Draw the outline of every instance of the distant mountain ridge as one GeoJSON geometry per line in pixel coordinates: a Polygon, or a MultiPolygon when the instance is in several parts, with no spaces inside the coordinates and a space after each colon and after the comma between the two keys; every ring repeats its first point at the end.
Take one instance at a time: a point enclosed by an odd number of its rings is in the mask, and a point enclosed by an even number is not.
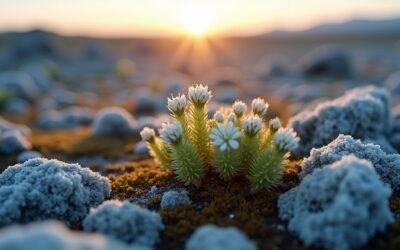
{"type": "Polygon", "coordinates": [[[396,18],[394,19],[379,20],[357,19],[348,21],[340,23],[329,23],[323,24],[307,29],[299,31],[288,31],[280,29],[272,31],[262,35],[269,38],[279,38],[302,37],[315,37],[338,36],[350,36],[375,35],[398,34],[400,37],[400,18],[396,18]]]}

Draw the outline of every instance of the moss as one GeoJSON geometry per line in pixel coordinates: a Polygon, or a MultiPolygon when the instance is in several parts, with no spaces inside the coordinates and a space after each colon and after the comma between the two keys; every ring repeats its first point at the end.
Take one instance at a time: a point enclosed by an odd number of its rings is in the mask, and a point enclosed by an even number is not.
{"type": "Polygon", "coordinates": [[[21,124],[30,125],[28,124],[33,124],[37,118],[38,113],[33,107],[32,109],[28,109],[28,111],[22,114],[15,115],[11,114],[1,114],[2,117],[11,122],[21,124]]]}
{"type": "Polygon", "coordinates": [[[283,238],[282,233],[277,230],[273,225],[278,223],[277,214],[276,202],[280,194],[298,183],[297,173],[299,172],[301,160],[290,163],[286,169],[284,177],[285,183],[272,191],[264,192],[252,193],[249,182],[243,177],[238,177],[228,182],[222,180],[215,174],[211,173],[203,179],[203,182],[199,188],[193,187],[189,189],[189,195],[193,201],[193,205],[188,205],[180,206],[174,209],[164,209],[160,211],[166,228],[164,231],[165,242],[176,242],[173,244],[182,243],[198,227],[202,225],[211,223],[221,226],[234,226],[239,228],[248,234],[251,239],[256,240],[263,249],[284,248],[291,249],[294,243],[293,236],[289,243],[283,238]]]}
{"type": "Polygon", "coordinates": [[[141,195],[149,191],[151,186],[155,185],[160,186],[165,186],[169,182],[174,182],[174,177],[171,171],[166,169],[161,168],[155,164],[153,160],[143,160],[138,162],[127,162],[122,164],[110,165],[105,169],[108,171],[112,189],[111,198],[114,199],[124,200],[132,198],[135,194],[136,196],[141,195]]]}
{"type": "Polygon", "coordinates": [[[132,151],[133,145],[136,140],[135,138],[128,138],[122,139],[110,137],[92,137],[91,132],[89,128],[81,128],[83,129],[71,130],[41,131],[33,131],[31,138],[31,142],[33,146],[33,149],[38,151],[45,155],[49,155],[62,158],[64,156],[84,156],[82,155],[91,156],[99,156],[98,155],[113,159],[124,156],[127,153],[132,151]]]}
{"type": "Polygon", "coordinates": [[[89,137],[84,140],[80,141],[74,145],[68,153],[75,156],[88,155],[101,155],[105,157],[115,159],[123,156],[132,151],[134,144],[134,139],[129,138],[127,139],[121,139],[113,137],[89,137]]]}
{"type": "MultiPolygon", "coordinates": [[[[130,200],[135,196],[139,196],[148,192],[153,185],[167,189],[186,188],[194,204],[188,205],[183,205],[173,209],[161,209],[160,213],[166,227],[162,236],[162,244],[159,245],[159,249],[182,249],[185,241],[194,231],[199,226],[211,223],[222,226],[235,226],[247,233],[251,239],[256,240],[263,249],[279,248],[284,249],[305,249],[296,241],[294,236],[277,230],[274,225],[278,224],[276,202],[280,194],[298,184],[297,174],[300,170],[300,161],[293,161],[285,168],[284,183],[274,190],[267,192],[252,193],[250,185],[245,177],[237,177],[228,182],[221,179],[214,173],[208,173],[199,187],[185,186],[177,181],[173,173],[169,170],[160,168],[152,158],[138,161],[106,166],[106,173],[110,179],[112,190],[111,199],[130,200]]],[[[149,206],[157,209],[161,198],[156,195],[149,206]]]]}

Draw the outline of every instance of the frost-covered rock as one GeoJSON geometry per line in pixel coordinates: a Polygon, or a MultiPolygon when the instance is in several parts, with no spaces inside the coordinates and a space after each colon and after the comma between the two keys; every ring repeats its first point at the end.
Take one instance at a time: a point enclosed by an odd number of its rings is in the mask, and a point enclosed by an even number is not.
{"type": "Polygon", "coordinates": [[[42,114],[38,119],[37,124],[38,128],[51,130],[52,129],[75,129],[75,128],[91,124],[94,118],[95,114],[93,110],[86,108],[75,107],[71,107],[63,111],[57,111],[49,112],[42,114]]]}
{"type": "Polygon", "coordinates": [[[141,141],[139,142],[135,145],[134,154],[137,155],[146,156],[150,156],[150,152],[146,143],[147,142],[141,141]]]}
{"type": "Polygon", "coordinates": [[[151,206],[153,204],[154,200],[160,200],[162,196],[164,188],[160,187],[160,188],[154,185],[153,185],[148,192],[144,193],[144,194],[132,197],[132,202],[140,206],[147,207],[151,206]]]}
{"type": "Polygon", "coordinates": [[[45,98],[41,100],[37,103],[37,109],[41,112],[47,112],[55,110],[58,108],[58,104],[51,98],[45,98]]]}
{"type": "Polygon", "coordinates": [[[196,230],[186,243],[185,246],[185,250],[223,250],[227,249],[232,250],[256,250],[257,248],[255,243],[249,240],[247,236],[242,232],[238,229],[233,227],[222,228],[212,225],[204,225],[196,230]]]}
{"type": "Polygon", "coordinates": [[[147,91],[139,91],[135,99],[135,112],[140,113],[158,113],[162,111],[167,111],[166,107],[164,102],[161,102],[161,98],[147,91]]]}
{"type": "Polygon", "coordinates": [[[335,48],[324,46],[316,49],[312,51],[305,55],[301,58],[299,63],[301,72],[307,76],[325,76],[343,78],[350,77],[354,75],[354,67],[352,63],[349,55],[345,51],[335,48]]]}
{"type": "Polygon", "coordinates": [[[398,152],[386,138],[387,137],[382,136],[377,138],[371,139],[365,139],[361,141],[365,144],[369,144],[368,143],[377,145],[385,152],[389,154],[397,154],[398,152]]]}
{"type": "Polygon", "coordinates": [[[168,191],[163,194],[160,205],[162,209],[169,208],[174,208],[180,205],[189,204],[191,203],[191,201],[188,195],[187,191],[183,190],[184,191],[180,191],[170,190],[172,191],[168,191]]]}
{"type": "Polygon", "coordinates": [[[18,124],[13,123],[4,119],[5,118],[0,117],[0,134],[9,131],[17,130],[18,131],[25,136],[29,136],[31,133],[31,131],[29,127],[24,125],[18,124]]]}
{"type": "Polygon", "coordinates": [[[359,159],[352,155],[344,157],[331,165],[327,165],[305,177],[299,185],[281,196],[278,201],[279,214],[282,219],[288,221],[289,230],[295,232],[306,245],[312,245],[318,248],[343,250],[350,249],[356,249],[365,244],[375,233],[384,231],[387,225],[395,220],[389,208],[388,203],[391,193],[390,188],[382,182],[369,161],[359,159]]]}
{"type": "Polygon", "coordinates": [[[70,230],[61,223],[56,221],[48,221],[44,222],[38,222],[23,226],[19,225],[12,226],[5,228],[0,231],[0,250],[71,250],[150,250],[150,249],[142,246],[132,245],[126,245],[113,239],[97,234],[78,233],[70,230]]]}
{"type": "Polygon", "coordinates": [[[172,94],[177,95],[175,94],[182,93],[186,90],[189,85],[191,81],[190,79],[187,75],[180,73],[175,72],[171,74],[164,78],[164,82],[163,86],[164,86],[163,92],[164,96],[168,97],[172,94]]]}
{"type": "Polygon", "coordinates": [[[161,122],[156,117],[144,116],[139,118],[138,117],[137,124],[137,130],[141,131],[144,127],[147,127],[152,128],[155,130],[157,130],[160,126],[161,128],[161,122]]]}
{"type": "Polygon", "coordinates": [[[302,163],[302,171],[298,174],[302,178],[314,171],[315,169],[323,167],[325,165],[331,164],[339,160],[345,156],[352,154],[361,159],[366,159],[372,163],[377,173],[381,176],[382,180],[391,185],[395,189],[400,188],[400,154],[386,154],[379,146],[371,144],[363,144],[360,140],[356,140],[349,136],[339,135],[336,139],[324,147],[312,149],[309,157],[304,159],[302,163]]]}
{"type": "Polygon", "coordinates": [[[399,153],[400,151],[400,105],[396,105],[392,110],[393,119],[393,123],[392,130],[389,137],[390,143],[394,147],[396,148],[399,153]]]}
{"type": "Polygon", "coordinates": [[[28,160],[36,158],[40,158],[42,156],[40,152],[34,151],[25,151],[21,153],[17,156],[17,161],[18,163],[22,163],[28,160]]]}
{"type": "Polygon", "coordinates": [[[233,103],[236,100],[240,99],[241,94],[240,93],[236,88],[229,86],[231,87],[221,87],[215,94],[215,99],[220,102],[222,103],[229,104],[233,103]]]}
{"type": "Polygon", "coordinates": [[[0,73],[0,89],[4,89],[12,95],[30,102],[36,100],[40,95],[40,91],[35,84],[31,76],[23,72],[13,71],[8,71],[6,72],[0,73]]]}
{"type": "Polygon", "coordinates": [[[25,32],[19,33],[14,35],[14,39],[11,45],[12,45],[11,49],[12,53],[16,59],[21,60],[33,59],[38,58],[48,57],[52,57],[56,55],[57,51],[53,38],[51,34],[43,31],[37,30],[33,30],[35,31],[25,32]]]}
{"type": "Polygon", "coordinates": [[[288,125],[295,130],[300,138],[300,146],[297,153],[308,155],[311,148],[324,146],[333,140],[340,134],[351,135],[355,138],[360,139],[373,139],[382,137],[391,129],[391,101],[389,93],[384,89],[371,86],[361,88],[357,88],[349,91],[343,96],[337,99],[319,104],[314,110],[308,111],[304,111],[291,118],[288,125]]]}
{"type": "Polygon", "coordinates": [[[63,89],[56,89],[52,94],[52,99],[56,102],[57,106],[62,107],[66,107],[70,106],[77,105],[78,99],[78,98],[77,94],[71,91],[63,89]]]}
{"type": "Polygon", "coordinates": [[[23,151],[28,150],[31,148],[31,144],[21,132],[16,130],[12,130],[4,133],[0,134],[0,155],[8,155],[17,154],[23,151]]]}
{"type": "Polygon", "coordinates": [[[400,71],[398,71],[389,75],[389,76],[383,84],[385,87],[389,89],[392,94],[396,95],[400,95],[400,71]]]}
{"type": "Polygon", "coordinates": [[[70,225],[80,222],[89,212],[90,208],[99,205],[110,193],[110,187],[108,179],[92,171],[77,164],[70,164],[55,160],[50,160],[42,158],[34,158],[23,163],[8,167],[0,176],[0,219],[0,226],[8,225],[18,223],[25,223],[50,219],[55,219],[60,220],[70,225]]]}
{"type": "Polygon", "coordinates": [[[35,85],[43,92],[46,93],[50,91],[52,87],[53,83],[51,79],[47,70],[45,70],[45,65],[39,65],[35,63],[34,63],[26,65],[22,69],[22,70],[30,75],[34,81],[35,85]]]}
{"type": "Polygon", "coordinates": [[[18,98],[14,98],[9,100],[5,103],[3,108],[4,112],[13,115],[18,115],[25,114],[29,109],[29,103],[26,101],[22,99],[18,98]]]}
{"type": "Polygon", "coordinates": [[[92,210],[83,222],[84,231],[89,232],[98,232],[115,238],[130,244],[136,244],[151,247],[155,245],[159,240],[160,231],[164,228],[160,215],[157,213],[130,203],[126,201],[122,202],[115,200],[105,202],[97,208],[92,210]]]}
{"type": "Polygon", "coordinates": [[[110,108],[105,108],[101,110],[97,113],[93,123],[93,127],[92,132],[94,136],[130,136],[138,132],[137,127],[137,123],[130,113],[128,113],[125,109],[117,107],[108,107],[110,108]]]}

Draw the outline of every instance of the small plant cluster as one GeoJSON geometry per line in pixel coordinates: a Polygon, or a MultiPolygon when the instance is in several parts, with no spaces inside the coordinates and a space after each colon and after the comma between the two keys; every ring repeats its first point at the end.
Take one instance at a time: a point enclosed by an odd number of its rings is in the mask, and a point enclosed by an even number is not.
{"type": "Polygon", "coordinates": [[[152,154],[163,167],[173,169],[178,179],[187,184],[199,184],[207,170],[214,170],[224,179],[228,179],[238,174],[245,174],[255,190],[272,188],[280,182],[287,159],[292,151],[297,148],[299,140],[293,130],[281,127],[281,121],[277,118],[271,119],[268,126],[264,125],[263,119],[270,105],[259,97],[252,101],[250,114],[247,114],[247,105],[241,101],[236,101],[231,107],[216,111],[212,119],[208,119],[208,111],[207,106],[212,96],[207,86],[196,85],[189,88],[187,100],[185,95],[180,94],[174,97],[168,98],[168,107],[175,121],[171,123],[162,124],[160,131],[160,137],[157,137],[154,130],[150,128],[144,128],[141,133],[143,139],[147,144],[152,154]]]}

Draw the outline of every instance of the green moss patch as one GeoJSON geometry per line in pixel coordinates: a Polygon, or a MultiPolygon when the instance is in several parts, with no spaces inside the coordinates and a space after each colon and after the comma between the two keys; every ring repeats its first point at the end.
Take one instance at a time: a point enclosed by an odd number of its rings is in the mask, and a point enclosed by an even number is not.
{"type": "Polygon", "coordinates": [[[133,150],[133,146],[137,139],[133,138],[128,138],[100,137],[92,137],[91,132],[89,128],[81,128],[83,129],[71,130],[41,131],[34,131],[31,137],[31,141],[34,150],[36,150],[46,155],[62,158],[65,156],[101,156],[114,159],[125,155],[133,150]]]}

